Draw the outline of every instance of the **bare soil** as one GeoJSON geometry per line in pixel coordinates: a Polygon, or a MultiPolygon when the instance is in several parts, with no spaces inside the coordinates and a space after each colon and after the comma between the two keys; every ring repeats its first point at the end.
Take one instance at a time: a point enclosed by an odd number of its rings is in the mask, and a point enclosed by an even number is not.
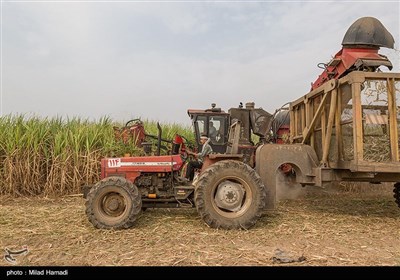
{"type": "Polygon", "coordinates": [[[142,213],[134,227],[121,231],[95,229],[87,220],[83,197],[75,196],[57,198],[16,198],[0,196],[0,253],[6,254],[5,248],[16,251],[28,247],[28,254],[14,256],[16,261],[13,265],[1,255],[0,266],[18,265],[23,266],[283,266],[400,266],[400,211],[393,198],[391,188],[380,187],[368,192],[329,190],[306,191],[300,198],[281,200],[276,210],[265,213],[256,225],[249,230],[218,230],[207,227],[198,215],[195,208],[183,209],[149,209],[142,213]]]}

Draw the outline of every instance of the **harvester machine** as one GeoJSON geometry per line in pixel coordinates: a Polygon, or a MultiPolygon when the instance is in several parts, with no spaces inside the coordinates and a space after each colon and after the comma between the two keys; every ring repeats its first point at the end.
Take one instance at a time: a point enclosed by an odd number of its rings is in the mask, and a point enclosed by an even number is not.
{"type": "Polygon", "coordinates": [[[259,147],[256,152],[256,162],[255,167],[268,191],[266,207],[273,210],[276,204],[277,180],[277,173],[282,165],[291,167],[295,182],[303,186],[323,186],[328,183],[345,181],[378,183],[385,182],[393,182],[396,203],[400,206],[400,163],[399,159],[400,105],[400,73],[383,72],[381,68],[392,70],[392,64],[386,56],[378,53],[380,47],[394,48],[394,38],[378,19],[370,17],[359,18],[352,24],[344,36],[342,43],[343,47],[328,64],[322,64],[324,71],[311,86],[311,92],[290,103],[288,112],[290,121],[288,143],[280,145],[266,144],[259,147]]]}

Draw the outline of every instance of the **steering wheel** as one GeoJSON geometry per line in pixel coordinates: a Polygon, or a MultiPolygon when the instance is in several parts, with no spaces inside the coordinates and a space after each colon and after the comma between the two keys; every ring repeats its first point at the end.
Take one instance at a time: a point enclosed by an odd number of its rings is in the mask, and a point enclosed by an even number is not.
{"type": "MultiPolygon", "coordinates": [[[[182,160],[186,161],[188,159],[189,155],[186,150],[182,151],[182,148],[181,148],[179,153],[182,159],[182,160]]],[[[187,138],[182,135],[178,134],[184,141],[184,144],[187,144],[184,146],[188,145],[189,142],[187,138]]]]}

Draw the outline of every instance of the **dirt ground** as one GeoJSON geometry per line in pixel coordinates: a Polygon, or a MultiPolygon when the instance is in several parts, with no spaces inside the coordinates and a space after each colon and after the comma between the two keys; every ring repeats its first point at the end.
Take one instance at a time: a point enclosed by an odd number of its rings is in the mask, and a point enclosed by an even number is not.
{"type": "Polygon", "coordinates": [[[400,266],[400,211],[393,198],[391,189],[381,187],[374,191],[348,192],[334,190],[309,190],[296,199],[284,199],[280,201],[276,210],[271,212],[266,212],[255,226],[249,230],[219,230],[208,228],[198,215],[195,209],[149,209],[141,214],[135,226],[127,230],[113,231],[95,229],[88,221],[85,215],[84,199],[80,197],[65,197],[56,199],[44,198],[22,198],[0,197],[0,251],[3,255],[0,260],[0,266],[204,266],[400,266]],[[6,258],[7,250],[17,251],[27,248],[24,254],[14,255],[14,263],[6,258]]]}

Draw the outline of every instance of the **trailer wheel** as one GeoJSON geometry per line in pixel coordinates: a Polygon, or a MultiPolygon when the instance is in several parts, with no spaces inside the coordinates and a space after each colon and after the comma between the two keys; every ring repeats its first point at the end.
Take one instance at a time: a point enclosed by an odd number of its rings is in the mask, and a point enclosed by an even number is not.
{"type": "Polygon", "coordinates": [[[257,173],[248,165],[242,162],[233,160],[224,160],[216,163],[207,168],[201,175],[196,183],[195,198],[195,204],[199,214],[206,224],[213,228],[232,229],[247,229],[253,226],[261,216],[265,208],[266,194],[266,189],[257,173]]]}
{"type": "Polygon", "coordinates": [[[87,195],[86,206],[86,215],[94,227],[101,229],[125,229],[131,227],[134,223],[141,210],[142,204],[141,198],[137,186],[124,178],[116,177],[109,177],[100,181],[93,187],[91,189],[87,195]]]}
{"type": "Polygon", "coordinates": [[[400,206],[400,182],[398,182],[394,184],[394,189],[393,189],[395,201],[399,208],[400,206]]]}

